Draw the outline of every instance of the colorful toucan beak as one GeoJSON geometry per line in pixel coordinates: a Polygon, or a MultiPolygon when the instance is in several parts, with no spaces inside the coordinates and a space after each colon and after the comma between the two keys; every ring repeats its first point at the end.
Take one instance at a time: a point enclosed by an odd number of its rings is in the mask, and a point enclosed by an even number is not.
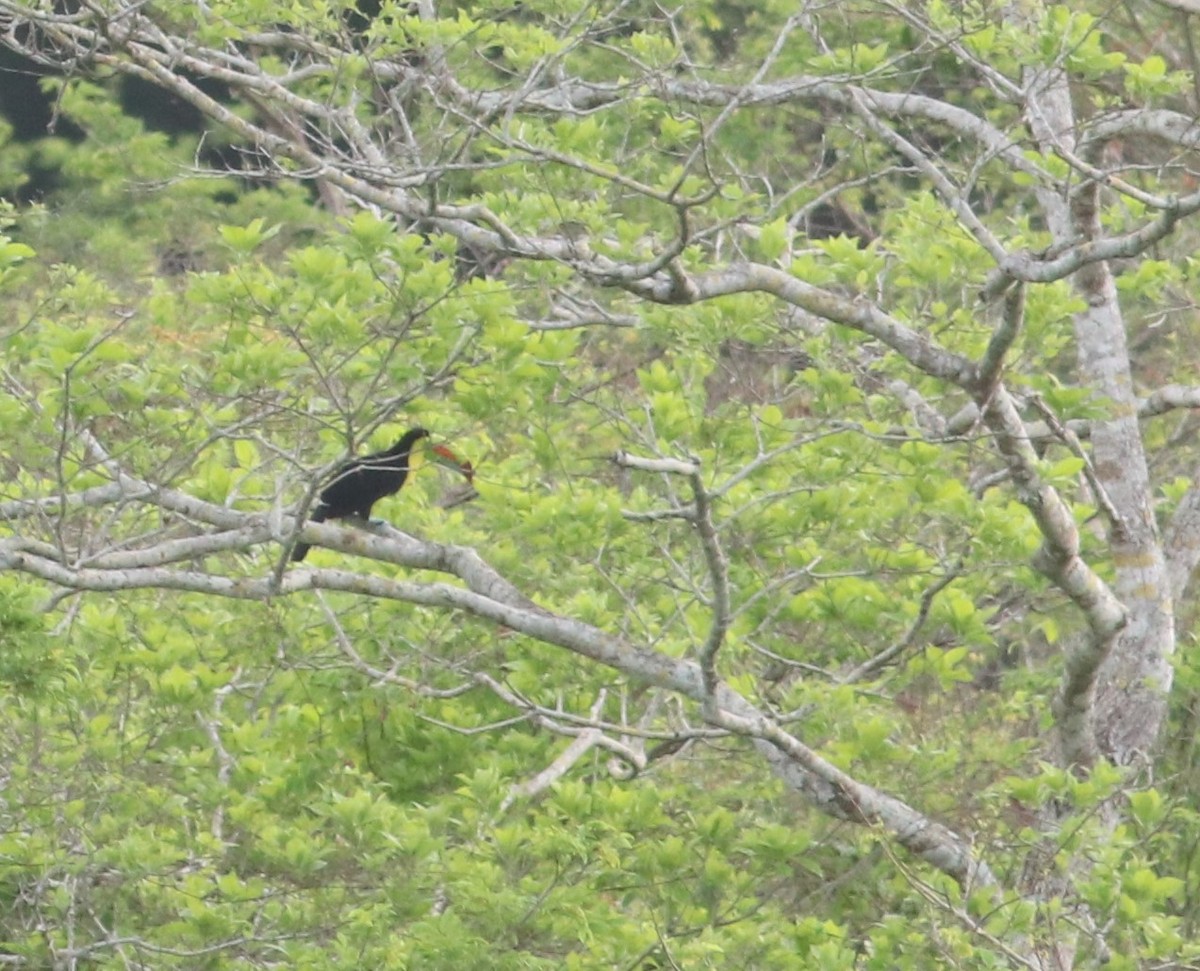
{"type": "Polygon", "coordinates": [[[474,470],[471,462],[460,459],[449,447],[441,445],[431,445],[430,450],[433,454],[433,461],[440,465],[453,469],[461,473],[469,483],[473,481],[474,470]]]}

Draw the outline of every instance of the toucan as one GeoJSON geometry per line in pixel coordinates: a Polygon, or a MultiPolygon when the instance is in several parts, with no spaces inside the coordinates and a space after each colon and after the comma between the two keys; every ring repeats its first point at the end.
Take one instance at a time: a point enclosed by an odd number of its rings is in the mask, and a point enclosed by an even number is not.
{"type": "MultiPolygon", "coordinates": [[[[417,442],[430,436],[429,431],[420,426],[406,431],[397,442],[387,450],[347,461],[336,470],[319,494],[319,501],[309,517],[310,523],[353,516],[368,520],[373,505],[379,500],[400,490],[409,474],[411,451],[417,442]]],[[[472,464],[460,460],[448,447],[432,444],[431,450],[439,461],[460,471],[471,482],[473,474],[472,464]]],[[[299,541],[294,548],[291,557],[293,561],[304,560],[311,545],[299,541]]]]}

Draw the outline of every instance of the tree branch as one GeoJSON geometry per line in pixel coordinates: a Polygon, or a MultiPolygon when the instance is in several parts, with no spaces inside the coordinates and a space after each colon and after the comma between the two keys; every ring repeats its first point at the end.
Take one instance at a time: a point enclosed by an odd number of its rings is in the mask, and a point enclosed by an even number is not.
{"type": "MultiPolygon", "coordinates": [[[[278,587],[271,575],[236,578],[159,566],[111,570],[92,567],[72,567],[30,552],[13,540],[0,540],[0,570],[15,570],[70,590],[104,592],[153,588],[201,593],[213,596],[259,601],[311,591],[332,590],[444,609],[458,609],[568,650],[644,682],[676,692],[700,704],[710,724],[749,737],[773,769],[823,811],[844,819],[884,827],[908,850],[963,884],[994,886],[997,880],[966,840],[897,799],[856,781],[765,717],[749,701],[721,681],[711,693],[698,664],[647,650],[599,629],[539,608],[468,548],[425,542],[390,529],[384,536],[316,524],[304,528],[327,532],[333,541],[327,545],[410,568],[429,569],[452,574],[467,584],[423,583],[333,569],[288,570],[278,587]]],[[[204,512],[208,504],[174,495],[171,503],[204,512]]],[[[218,518],[251,523],[255,517],[225,509],[218,518]]]]}
{"type": "Polygon", "coordinates": [[[1068,595],[1084,614],[1092,635],[1067,653],[1065,674],[1054,706],[1067,764],[1092,765],[1099,754],[1091,720],[1098,669],[1127,621],[1126,609],[1100,577],[1080,556],[1080,542],[1073,516],[1054,488],[1042,482],[1037,469],[1037,459],[1025,428],[1006,389],[1000,383],[985,402],[980,403],[986,423],[995,435],[1021,502],[1030,510],[1044,540],[1034,559],[1034,566],[1068,595]]]}
{"type": "Polygon", "coordinates": [[[854,684],[869,678],[906,652],[916,643],[919,634],[927,621],[929,612],[938,594],[962,575],[962,561],[949,568],[924,591],[920,599],[917,615],[901,639],[867,660],[837,675],[836,682],[844,684],[854,684]]]}
{"type": "MultiPolygon", "coordinates": [[[[1171,591],[1176,602],[1181,602],[1200,562],[1200,486],[1194,483],[1185,494],[1172,514],[1165,530],[1163,545],[1167,566],[1171,591]]],[[[1200,479],[1200,473],[1195,478],[1200,479]]]]}
{"type": "Polygon", "coordinates": [[[732,619],[728,581],[728,563],[712,518],[711,496],[701,478],[699,460],[694,458],[688,464],[670,459],[652,459],[638,458],[620,450],[613,458],[619,466],[647,471],[670,472],[687,476],[692,489],[694,508],[689,518],[696,528],[707,565],[712,591],[711,603],[712,621],[708,636],[697,654],[704,682],[706,699],[715,699],[718,676],[716,672],[716,656],[726,638],[732,619]]]}

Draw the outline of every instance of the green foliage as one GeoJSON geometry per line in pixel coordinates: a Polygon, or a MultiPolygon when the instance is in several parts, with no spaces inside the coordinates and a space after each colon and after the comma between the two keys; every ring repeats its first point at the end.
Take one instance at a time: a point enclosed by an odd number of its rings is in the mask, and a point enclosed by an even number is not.
{"type": "MultiPolygon", "coordinates": [[[[0,233],[0,289],[15,282],[18,278],[18,274],[20,265],[35,256],[35,251],[30,247],[24,244],[16,242],[0,233]]],[[[0,221],[0,227],[4,222],[0,221]]]]}
{"type": "MultiPolygon", "coordinates": [[[[977,360],[993,336],[997,311],[978,302],[995,257],[917,168],[852,112],[835,119],[804,99],[721,106],[661,94],[700,77],[741,93],[752,79],[873,85],[1020,122],[1022,105],[988,95],[961,50],[986,58],[998,91],[1030,64],[1062,66],[1092,98],[1170,99],[1185,87],[1162,55],[1116,51],[1103,18],[1061,4],[1003,20],[982,4],[926,3],[920,13],[955,42],[929,45],[876,5],[846,4],[818,45],[783,3],[700,2],[667,17],[653,4],[450,3],[432,19],[390,2],[361,30],[352,4],[224,0],[160,13],[182,35],[279,71],[308,43],[331,63],[290,76],[291,91],[342,111],[334,147],[360,123],[390,152],[430,144],[443,168],[376,189],[460,207],[480,233],[528,234],[527,260],[487,267],[440,222],[355,209],[334,218],[293,175],[324,174],[240,141],[235,122],[267,111],[242,103],[202,138],[149,130],[99,80],[47,79],[58,113],[87,140],[0,141],[0,189],[16,191],[36,161],[61,180],[42,205],[0,209],[5,501],[40,499],[36,513],[0,525],[4,557],[32,550],[80,570],[209,530],[187,514],[137,502],[59,504],[58,497],[114,485],[113,463],[148,482],[275,523],[347,454],[385,447],[418,422],[475,464],[477,499],[450,507],[446,470],[417,462],[403,491],[375,511],[414,535],[472,548],[539,604],[669,658],[694,658],[713,628],[716,588],[693,521],[689,480],[616,467],[615,451],[698,462],[728,574],[729,626],[717,673],[832,763],[964,833],[1010,888],[1031,860],[1077,879],[1077,900],[965,893],[931,869],[878,851],[883,832],[819,815],[767,771],[758,749],[731,737],[701,737],[635,775],[599,746],[531,796],[522,789],[571,744],[526,711],[536,704],[577,734],[595,716],[613,739],[651,751],[705,718],[699,706],[460,612],[329,591],[247,600],[155,589],[64,596],[50,585],[0,575],[0,679],[6,773],[0,848],[3,951],[33,967],[142,961],[177,968],[1006,968],[1010,944],[1071,923],[1064,909],[1084,901],[1111,940],[1113,968],[1194,958],[1200,832],[1188,749],[1161,790],[1101,762],[1088,775],[1045,762],[1063,651],[1080,635],[1080,616],[1028,566],[1042,539],[981,426],[933,434],[910,399],[952,416],[968,399],[859,332],[811,319],[762,292],[733,293],[696,305],[638,301],[649,271],[623,289],[577,275],[573,252],[535,245],[553,236],[614,261],[650,265],[678,243],[677,282],[751,262],[881,307],[921,339],[977,360]],[[619,110],[524,111],[521,98],[547,97],[562,76],[591,92],[620,91],[619,110]],[[508,101],[466,126],[451,88],[432,94],[408,77],[411,68],[508,101]],[[246,178],[186,178],[206,149],[246,153],[246,178]],[[564,305],[633,326],[556,328],[564,305]],[[807,221],[822,206],[845,216],[828,232],[807,221]],[[1112,805],[1123,814],[1113,833],[1098,822],[1112,805]]],[[[1002,377],[1065,423],[1108,418],[1112,404],[1072,379],[1079,297],[1065,282],[1029,287],[1024,325],[1002,377]]],[[[895,129],[943,167],[985,229],[1013,251],[1040,253],[1051,240],[1031,201],[1033,179],[934,126],[922,134],[895,129]]],[[[1185,300],[1194,267],[1163,241],[1163,252],[1122,265],[1121,300],[1148,321],[1185,300]]],[[[281,534],[195,557],[190,572],[238,585],[288,570],[281,534]]],[[[1080,486],[1085,461],[1058,441],[1041,443],[1037,471],[1087,523],[1097,504],[1080,486]]],[[[418,584],[447,579],[316,548],[305,565],[418,584]]],[[[1115,231],[1142,217],[1136,199],[1105,200],[1101,223],[1115,231]]],[[[1164,515],[1184,497],[1192,469],[1172,468],[1161,489],[1164,515]]],[[[1169,350],[1150,348],[1146,379],[1187,374],[1169,350]]],[[[1200,675],[1193,644],[1176,660],[1193,705],[1200,675]]],[[[1065,178],[1069,162],[1029,151],[1028,160],[1065,178]]],[[[1187,703],[1177,701],[1177,737],[1194,739],[1187,703]]],[[[1081,542],[1102,569],[1101,540],[1088,530],[1081,542]]],[[[345,207],[336,178],[318,186],[345,207]]],[[[297,121],[278,103],[272,126],[297,121]]]]}
{"type": "Polygon", "coordinates": [[[1177,94],[1186,89],[1191,82],[1191,76],[1186,71],[1169,71],[1166,61],[1158,55],[1151,55],[1139,63],[1127,62],[1123,64],[1126,88],[1131,95],[1139,99],[1150,99],[1166,95],[1177,94]]]}

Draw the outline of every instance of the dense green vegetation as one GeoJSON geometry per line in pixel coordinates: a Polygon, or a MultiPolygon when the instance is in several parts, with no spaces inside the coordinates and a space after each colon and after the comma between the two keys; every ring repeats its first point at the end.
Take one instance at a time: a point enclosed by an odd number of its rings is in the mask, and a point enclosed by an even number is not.
{"type": "Polygon", "coordinates": [[[0,17],[27,26],[0,41],[36,60],[55,131],[31,134],[0,119],[0,420],[5,481],[0,498],[0,965],[30,968],[668,968],[1195,967],[1200,866],[1193,743],[1200,675],[1187,583],[1199,555],[1195,288],[1193,16],[1137,1],[1120,12],[1034,4],[1007,19],[978,5],[852,3],[796,15],[792,5],[581,3],[359,5],[220,0],[201,8],[90,4],[76,18],[0,0],[0,17]],[[348,455],[385,447],[417,423],[476,466],[475,491],[430,462],[375,510],[396,528],[310,525],[304,565],[287,560],[315,485],[348,455]]]}

